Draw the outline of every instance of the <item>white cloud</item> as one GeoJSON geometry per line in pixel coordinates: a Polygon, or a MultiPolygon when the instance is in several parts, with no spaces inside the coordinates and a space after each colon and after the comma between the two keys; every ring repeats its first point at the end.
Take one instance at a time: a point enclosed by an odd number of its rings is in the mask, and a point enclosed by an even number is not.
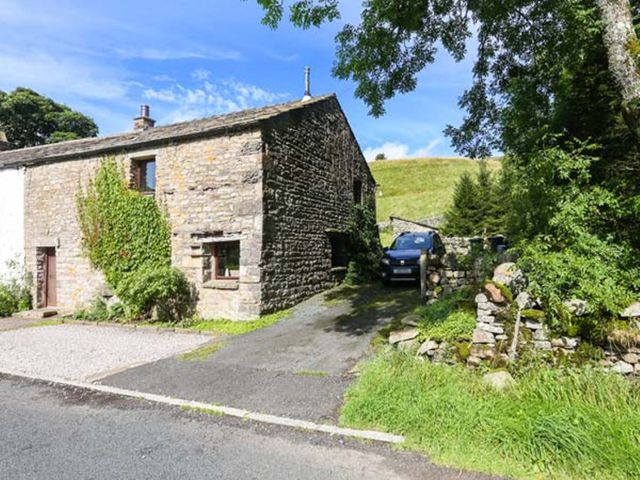
{"type": "Polygon", "coordinates": [[[187,87],[179,83],[175,83],[169,87],[160,89],[147,88],[142,92],[144,99],[153,100],[172,106],[159,122],[164,124],[184,121],[261,106],[285,100],[290,95],[272,92],[257,86],[232,79],[216,80],[210,79],[210,73],[206,71],[194,71],[191,77],[199,81],[195,87],[187,87]]]}
{"type": "Polygon", "coordinates": [[[42,92],[61,98],[67,97],[70,91],[75,96],[105,100],[112,100],[124,98],[129,87],[122,72],[106,67],[101,66],[73,56],[61,54],[53,55],[42,51],[25,49],[15,50],[0,47],[0,65],[2,65],[2,75],[0,79],[0,88],[11,89],[17,86],[28,86],[42,92]]]}
{"type": "Polygon", "coordinates": [[[242,54],[237,51],[223,48],[191,49],[175,49],[143,48],[139,49],[135,48],[120,48],[115,51],[122,59],[135,59],[160,61],[169,60],[192,59],[223,60],[238,60],[242,58],[242,54]]]}
{"type": "Polygon", "coordinates": [[[200,68],[195,70],[191,73],[191,77],[196,80],[199,81],[204,81],[209,79],[212,73],[208,70],[200,68]]]}
{"type": "Polygon", "coordinates": [[[375,157],[379,154],[384,154],[386,159],[394,159],[417,158],[428,157],[432,155],[433,150],[444,140],[441,138],[432,139],[425,147],[413,150],[406,144],[395,142],[386,142],[380,146],[367,148],[363,152],[365,158],[369,161],[375,160],[375,157]]]}

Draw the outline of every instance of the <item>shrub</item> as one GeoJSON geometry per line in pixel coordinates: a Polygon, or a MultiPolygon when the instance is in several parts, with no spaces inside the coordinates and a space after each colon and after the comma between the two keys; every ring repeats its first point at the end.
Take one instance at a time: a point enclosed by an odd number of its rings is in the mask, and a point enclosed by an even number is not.
{"type": "Polygon", "coordinates": [[[8,317],[14,314],[18,309],[18,302],[15,297],[12,291],[6,286],[0,284],[0,317],[8,317]]]}
{"type": "Polygon", "coordinates": [[[379,266],[382,255],[382,249],[374,211],[368,204],[354,205],[349,221],[348,234],[348,243],[349,263],[345,283],[350,284],[356,284],[367,283],[376,280],[379,275],[379,266]]]}
{"type": "Polygon", "coordinates": [[[91,304],[90,307],[79,311],[74,314],[74,318],[77,320],[110,321],[114,321],[119,320],[125,317],[124,307],[120,302],[109,306],[104,299],[100,297],[96,297],[91,304]]]}
{"type": "Polygon", "coordinates": [[[184,320],[194,315],[197,298],[196,291],[187,279],[183,272],[173,267],[151,267],[141,269],[129,275],[119,283],[117,294],[124,304],[127,316],[133,319],[145,319],[163,322],[176,322],[184,320]]]}

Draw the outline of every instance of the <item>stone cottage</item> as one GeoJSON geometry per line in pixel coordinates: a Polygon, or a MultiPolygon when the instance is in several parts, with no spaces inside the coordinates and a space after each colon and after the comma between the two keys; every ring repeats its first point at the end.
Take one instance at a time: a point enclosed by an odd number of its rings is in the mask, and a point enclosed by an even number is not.
{"type": "Polygon", "coordinates": [[[102,274],[92,268],[83,250],[76,215],[75,197],[79,187],[92,178],[103,157],[113,156],[123,162],[132,186],[166,206],[172,228],[172,261],[199,288],[199,313],[206,318],[221,317],[243,320],[287,307],[331,286],[346,266],[344,236],[350,211],[354,203],[375,202],[375,183],[353,133],[335,95],[328,95],[156,128],[145,105],[135,123],[134,132],[0,152],[0,172],[19,169],[24,172],[24,253],[26,269],[33,277],[33,295],[37,306],[73,310],[88,304],[97,295],[108,293],[102,274]]]}

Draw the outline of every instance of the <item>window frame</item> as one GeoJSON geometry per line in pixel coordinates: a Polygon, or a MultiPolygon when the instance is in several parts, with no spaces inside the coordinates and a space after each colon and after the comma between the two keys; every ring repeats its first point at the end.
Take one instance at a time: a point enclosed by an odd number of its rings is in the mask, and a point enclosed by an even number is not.
{"type": "Polygon", "coordinates": [[[213,242],[212,249],[213,251],[211,255],[211,280],[239,280],[240,274],[236,276],[218,276],[219,259],[220,259],[219,249],[223,246],[233,244],[237,245],[238,253],[238,272],[240,269],[240,255],[241,249],[239,240],[232,240],[228,241],[213,242]]]}
{"type": "Polygon", "coordinates": [[[155,195],[157,188],[157,162],[155,156],[151,157],[137,158],[131,160],[132,183],[134,189],[142,194],[149,195],[155,195]],[[146,188],[147,178],[148,177],[147,173],[148,169],[147,166],[151,163],[155,164],[154,173],[154,188],[152,189],[146,188]]]}

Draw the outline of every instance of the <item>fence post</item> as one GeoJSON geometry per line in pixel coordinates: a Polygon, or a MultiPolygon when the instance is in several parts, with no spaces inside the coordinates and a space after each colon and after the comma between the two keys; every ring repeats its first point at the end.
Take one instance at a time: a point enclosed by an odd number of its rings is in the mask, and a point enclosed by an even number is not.
{"type": "Polygon", "coordinates": [[[420,271],[420,275],[421,297],[421,303],[424,305],[427,301],[426,294],[427,296],[427,272],[428,254],[428,250],[422,248],[419,261],[420,271]]]}

